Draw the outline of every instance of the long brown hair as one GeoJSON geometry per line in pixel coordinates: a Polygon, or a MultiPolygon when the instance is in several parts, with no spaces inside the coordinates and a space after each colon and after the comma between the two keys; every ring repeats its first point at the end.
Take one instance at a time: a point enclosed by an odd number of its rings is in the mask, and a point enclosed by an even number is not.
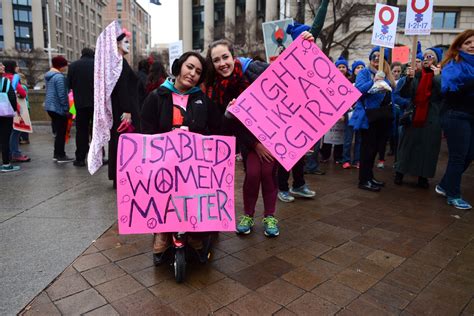
{"type": "Polygon", "coordinates": [[[449,61],[454,60],[457,62],[461,61],[460,60],[459,53],[459,49],[466,40],[471,37],[474,36],[474,29],[468,29],[461,33],[456,36],[456,37],[450,46],[442,62],[441,63],[441,67],[444,67],[449,61]]]}
{"type": "Polygon", "coordinates": [[[226,39],[222,39],[214,41],[210,44],[208,48],[206,57],[207,71],[205,85],[207,87],[211,86],[214,84],[216,73],[212,60],[212,56],[211,55],[214,48],[220,45],[226,46],[228,49],[233,59],[234,57],[234,48],[232,42],[226,39]]]}

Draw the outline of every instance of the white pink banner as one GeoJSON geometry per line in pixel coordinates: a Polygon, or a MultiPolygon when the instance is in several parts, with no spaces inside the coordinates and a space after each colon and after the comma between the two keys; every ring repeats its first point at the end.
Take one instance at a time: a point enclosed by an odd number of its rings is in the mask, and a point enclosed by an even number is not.
{"type": "Polygon", "coordinates": [[[13,123],[13,128],[18,131],[22,132],[31,133],[33,132],[32,125],[29,113],[28,105],[27,104],[26,99],[17,98],[17,102],[19,106],[20,109],[19,116],[17,112],[14,118],[13,123]]]}
{"type": "Polygon", "coordinates": [[[257,138],[272,154],[286,170],[290,170],[294,165],[336,122],[355,102],[362,95],[345,77],[314,43],[303,39],[299,37],[282,53],[253,84],[241,94],[229,111],[235,115],[257,138]]]}
{"type": "Polygon", "coordinates": [[[390,6],[377,3],[376,8],[374,19],[374,23],[371,44],[376,45],[392,48],[394,47],[396,35],[398,19],[398,15],[399,11],[398,7],[390,6]]]}
{"type": "Polygon", "coordinates": [[[121,134],[119,141],[117,160],[117,197],[119,234],[135,234],[159,232],[235,231],[234,186],[235,162],[235,138],[223,136],[205,136],[181,130],[176,130],[168,133],[153,135],[131,134],[121,134]]]}
{"type": "Polygon", "coordinates": [[[431,31],[433,8],[434,0],[407,0],[407,8],[405,26],[405,35],[429,35],[431,31]]]}

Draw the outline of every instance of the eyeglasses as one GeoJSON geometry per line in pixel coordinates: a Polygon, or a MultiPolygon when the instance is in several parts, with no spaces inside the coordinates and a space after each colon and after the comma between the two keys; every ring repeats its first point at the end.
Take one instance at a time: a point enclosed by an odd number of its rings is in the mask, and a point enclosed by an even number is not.
{"type": "Polygon", "coordinates": [[[372,55],[370,59],[370,60],[374,61],[378,61],[380,58],[380,56],[376,55],[372,55]]]}
{"type": "Polygon", "coordinates": [[[436,58],[436,56],[429,54],[425,55],[424,56],[424,60],[432,60],[436,58]]]}

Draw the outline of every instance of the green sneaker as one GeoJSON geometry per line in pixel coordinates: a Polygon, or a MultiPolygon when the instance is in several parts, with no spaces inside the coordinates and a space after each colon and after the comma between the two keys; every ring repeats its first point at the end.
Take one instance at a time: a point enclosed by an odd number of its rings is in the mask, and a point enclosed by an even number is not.
{"type": "Polygon", "coordinates": [[[263,219],[264,228],[264,232],[265,236],[270,237],[275,237],[279,235],[279,231],[278,224],[277,226],[278,221],[275,217],[271,216],[268,216],[263,219]]]}
{"type": "Polygon", "coordinates": [[[254,222],[253,218],[248,215],[242,215],[240,218],[240,220],[237,226],[237,234],[250,234],[252,228],[254,224],[254,222]]]}

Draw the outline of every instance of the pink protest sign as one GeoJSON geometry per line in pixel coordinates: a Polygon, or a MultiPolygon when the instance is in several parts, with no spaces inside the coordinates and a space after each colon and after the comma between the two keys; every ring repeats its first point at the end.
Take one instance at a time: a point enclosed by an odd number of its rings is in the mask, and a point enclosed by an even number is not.
{"type": "Polygon", "coordinates": [[[408,46],[401,46],[397,47],[394,47],[392,51],[392,63],[397,61],[403,64],[404,64],[408,63],[410,50],[408,46]]]}
{"type": "Polygon", "coordinates": [[[119,234],[134,234],[160,232],[235,231],[234,193],[235,153],[235,138],[222,136],[206,136],[181,130],[176,130],[168,133],[153,135],[131,134],[121,134],[119,141],[117,160],[117,197],[119,234]]]}
{"type": "Polygon", "coordinates": [[[282,165],[286,170],[290,170],[294,165],[336,122],[361,95],[335,66],[313,42],[306,41],[299,37],[267,69],[252,85],[243,92],[229,110],[245,125],[282,165]]]}

